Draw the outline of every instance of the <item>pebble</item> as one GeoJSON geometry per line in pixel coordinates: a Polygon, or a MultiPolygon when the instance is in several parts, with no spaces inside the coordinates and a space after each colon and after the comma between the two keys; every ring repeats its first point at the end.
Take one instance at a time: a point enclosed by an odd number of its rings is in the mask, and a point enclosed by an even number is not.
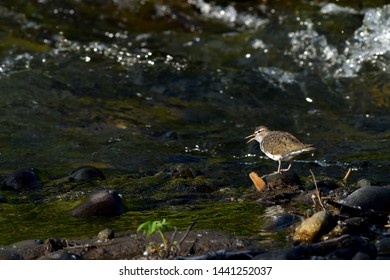
{"type": "Polygon", "coordinates": [[[89,199],[74,210],[69,212],[70,215],[77,217],[83,217],[104,216],[117,216],[123,213],[124,209],[121,202],[122,200],[119,194],[112,190],[103,190],[91,195],[89,199]]]}
{"type": "Polygon", "coordinates": [[[102,241],[109,240],[114,238],[114,234],[113,230],[109,229],[105,229],[101,231],[100,231],[97,238],[102,241]]]}
{"type": "Polygon", "coordinates": [[[331,230],[336,226],[336,222],[333,216],[327,211],[321,211],[316,213],[302,222],[300,226],[297,227],[293,235],[293,240],[303,242],[309,243],[318,240],[323,234],[327,233],[331,230]]]}

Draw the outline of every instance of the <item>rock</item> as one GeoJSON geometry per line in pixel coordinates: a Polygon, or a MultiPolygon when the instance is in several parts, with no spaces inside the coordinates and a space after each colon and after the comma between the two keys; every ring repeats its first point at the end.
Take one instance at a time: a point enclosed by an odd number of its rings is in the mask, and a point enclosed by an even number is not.
{"type": "Polygon", "coordinates": [[[0,203],[6,203],[7,201],[5,197],[4,196],[0,196],[0,203]]]}
{"type": "Polygon", "coordinates": [[[190,166],[186,164],[177,164],[172,168],[170,176],[172,177],[170,178],[194,178],[194,173],[190,166]]]}
{"type": "Polygon", "coordinates": [[[71,180],[80,181],[85,181],[99,179],[104,180],[106,179],[102,171],[95,167],[91,166],[81,166],[79,167],[74,169],[70,172],[69,176],[71,180]]]}
{"type": "Polygon", "coordinates": [[[284,188],[287,186],[294,186],[301,185],[301,182],[298,175],[297,174],[290,171],[286,172],[283,172],[279,174],[267,175],[264,179],[268,187],[272,189],[273,188],[284,188]]]}
{"type": "Polygon", "coordinates": [[[297,215],[287,214],[282,214],[282,215],[274,217],[272,221],[266,223],[263,229],[269,231],[279,231],[287,228],[296,223],[303,220],[302,219],[301,217],[297,215]]]}
{"type": "Polygon", "coordinates": [[[354,234],[358,235],[363,234],[369,232],[369,224],[365,218],[359,217],[354,217],[347,219],[344,221],[339,221],[337,225],[327,236],[329,237],[333,237],[340,236],[346,234],[354,234]]]}
{"type": "Polygon", "coordinates": [[[109,229],[105,229],[101,231],[100,231],[97,238],[102,241],[109,240],[114,238],[114,234],[113,230],[109,229]]]}
{"type": "Polygon", "coordinates": [[[340,248],[338,248],[332,252],[326,255],[324,259],[331,260],[343,260],[356,259],[354,260],[363,259],[375,259],[377,255],[377,250],[375,246],[367,241],[360,237],[355,236],[356,240],[355,244],[352,244],[349,246],[344,245],[346,244],[340,243],[340,248]]]}
{"type": "Polygon", "coordinates": [[[336,259],[340,260],[355,259],[375,259],[377,255],[376,248],[366,240],[358,236],[344,235],[343,236],[325,241],[309,245],[300,244],[299,246],[260,254],[254,257],[255,260],[297,260],[320,259],[336,259]]]}
{"type": "Polygon", "coordinates": [[[18,254],[18,253],[11,250],[0,250],[0,260],[19,260],[23,258],[18,254]]]}
{"type": "Polygon", "coordinates": [[[375,244],[377,248],[379,256],[380,255],[386,255],[390,256],[390,237],[389,237],[377,241],[375,244]]]}
{"type": "Polygon", "coordinates": [[[249,260],[253,259],[254,256],[259,254],[263,252],[249,251],[247,250],[243,251],[229,252],[225,250],[219,250],[217,251],[213,251],[203,255],[195,256],[189,256],[179,257],[176,259],[183,260],[249,260]]]}
{"type": "Polygon", "coordinates": [[[302,222],[300,226],[297,227],[295,231],[293,236],[293,240],[303,242],[309,243],[317,240],[324,234],[328,232],[333,229],[336,225],[336,221],[334,217],[330,213],[326,211],[321,211],[316,213],[302,222]]]}
{"type": "Polygon", "coordinates": [[[40,186],[39,179],[35,172],[31,169],[19,169],[14,172],[8,176],[5,182],[4,189],[8,189],[13,190],[20,191],[24,189],[29,189],[36,188],[40,186]]]}
{"type": "Polygon", "coordinates": [[[122,200],[119,194],[112,190],[103,190],[91,195],[89,199],[77,208],[74,210],[69,212],[70,215],[78,217],[108,216],[117,216],[123,213],[124,209],[121,202],[122,200]]]}
{"type": "Polygon", "coordinates": [[[371,186],[371,182],[369,180],[365,179],[361,179],[357,182],[357,186],[361,188],[363,187],[367,187],[371,186]]]}
{"type": "Polygon", "coordinates": [[[382,212],[390,212],[390,189],[385,188],[377,186],[368,186],[360,188],[349,195],[344,199],[338,202],[341,204],[351,207],[364,210],[372,210],[382,212]]]}
{"type": "Polygon", "coordinates": [[[38,259],[43,260],[78,260],[82,258],[79,255],[73,254],[69,252],[63,251],[57,251],[53,252],[50,252],[43,256],[38,259]]]}
{"type": "MultiPolygon", "coordinates": [[[[317,187],[321,192],[327,192],[327,190],[334,190],[340,187],[340,186],[336,181],[328,179],[323,179],[325,180],[319,180],[317,183],[316,181],[317,187]]],[[[315,189],[315,185],[316,184],[312,183],[308,186],[308,190],[311,190],[315,189]]]]}

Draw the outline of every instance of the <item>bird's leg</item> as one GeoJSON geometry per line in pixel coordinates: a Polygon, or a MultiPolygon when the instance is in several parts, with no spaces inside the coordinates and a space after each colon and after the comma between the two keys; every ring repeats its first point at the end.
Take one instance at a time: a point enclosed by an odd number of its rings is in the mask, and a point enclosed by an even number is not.
{"type": "Polygon", "coordinates": [[[289,168],[279,170],[282,172],[285,172],[290,170],[292,164],[290,163],[288,167],[289,168]]]}
{"type": "Polygon", "coordinates": [[[274,175],[276,174],[280,174],[282,170],[281,169],[281,160],[278,160],[278,170],[273,172],[269,174],[264,175],[262,178],[268,176],[274,175]]]}
{"type": "Polygon", "coordinates": [[[287,169],[281,169],[281,160],[278,160],[278,170],[273,172],[269,174],[263,175],[262,178],[266,177],[267,176],[271,176],[277,174],[281,174],[281,172],[288,171],[290,169],[291,165],[291,163],[287,169]]]}

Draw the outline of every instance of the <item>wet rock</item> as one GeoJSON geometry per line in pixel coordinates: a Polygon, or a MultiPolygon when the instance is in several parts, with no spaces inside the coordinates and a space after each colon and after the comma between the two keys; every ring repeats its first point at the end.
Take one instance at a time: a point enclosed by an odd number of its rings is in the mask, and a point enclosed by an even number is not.
{"type": "Polygon", "coordinates": [[[369,186],[358,189],[339,202],[340,204],[359,209],[366,210],[373,210],[381,212],[390,212],[390,189],[385,188],[377,186],[369,186]]]}
{"type": "Polygon", "coordinates": [[[357,234],[355,235],[364,234],[368,232],[369,232],[369,225],[368,221],[364,218],[360,217],[354,217],[347,219],[344,221],[339,221],[336,226],[332,231],[327,234],[328,237],[333,237],[340,236],[346,234],[357,234]]]}
{"type": "Polygon", "coordinates": [[[302,221],[302,218],[300,216],[287,213],[285,209],[280,205],[276,205],[274,206],[268,207],[266,208],[264,213],[264,217],[266,220],[266,222],[263,228],[264,230],[271,231],[279,231],[288,227],[299,221],[302,221]]]}
{"type": "Polygon", "coordinates": [[[114,238],[114,231],[110,229],[105,229],[101,231],[100,231],[97,238],[102,241],[109,240],[114,238]]]}
{"type": "Polygon", "coordinates": [[[3,247],[6,252],[8,250],[20,256],[21,259],[29,260],[32,259],[36,259],[40,256],[44,254],[45,250],[44,251],[44,246],[42,240],[37,239],[34,239],[30,240],[26,240],[14,243],[3,247]]]}
{"type": "Polygon", "coordinates": [[[0,250],[0,260],[19,260],[23,258],[18,254],[18,253],[11,250],[0,250]]]}
{"type": "Polygon", "coordinates": [[[7,201],[5,197],[4,196],[0,196],[0,203],[6,203],[7,201]]]}
{"type": "Polygon", "coordinates": [[[320,211],[303,221],[301,225],[297,227],[294,233],[293,238],[294,241],[306,242],[309,243],[317,240],[324,234],[328,232],[333,229],[336,225],[336,221],[334,217],[330,213],[326,211],[320,211]]]}
{"type": "Polygon", "coordinates": [[[45,245],[45,250],[48,252],[54,252],[63,249],[63,248],[68,246],[67,241],[63,239],[55,238],[50,238],[46,240],[45,245]]]}
{"type": "Polygon", "coordinates": [[[124,209],[121,202],[122,200],[118,193],[112,190],[103,190],[91,195],[89,199],[77,208],[69,213],[71,215],[77,217],[83,217],[104,216],[116,216],[122,214],[124,211],[124,209]]]}
{"type": "Polygon", "coordinates": [[[29,189],[36,188],[40,186],[39,179],[37,175],[33,170],[34,169],[19,169],[14,172],[8,176],[3,187],[3,189],[8,189],[13,190],[20,191],[24,189],[29,189]]]}
{"type": "Polygon", "coordinates": [[[272,189],[272,188],[276,188],[276,189],[280,188],[284,188],[287,186],[297,186],[301,185],[301,182],[298,175],[297,174],[290,171],[286,172],[283,172],[279,174],[267,175],[264,179],[268,187],[272,189]]]}
{"type": "Polygon", "coordinates": [[[196,178],[192,178],[184,179],[182,178],[172,179],[163,186],[161,190],[164,193],[187,193],[185,194],[194,193],[210,193],[218,190],[219,185],[215,184],[213,180],[205,178],[201,176],[197,176],[196,178]]]}
{"type": "Polygon", "coordinates": [[[70,180],[81,181],[86,181],[98,179],[104,180],[106,179],[102,171],[95,167],[91,166],[81,166],[79,167],[74,169],[70,172],[69,176],[70,180]]]}
{"type": "Polygon", "coordinates": [[[361,188],[366,187],[367,187],[371,186],[371,182],[369,180],[365,179],[361,179],[357,182],[357,186],[361,188]]]}
{"type": "Polygon", "coordinates": [[[81,256],[69,252],[63,251],[54,251],[56,252],[51,252],[39,258],[41,260],[77,260],[81,259],[81,256]]]}
{"type": "Polygon", "coordinates": [[[302,221],[301,217],[297,215],[287,214],[282,214],[282,215],[274,217],[274,219],[266,224],[263,228],[264,230],[271,231],[279,231],[287,228],[300,221],[302,221]]]}
{"type": "Polygon", "coordinates": [[[170,178],[194,178],[194,173],[192,169],[189,165],[185,164],[177,164],[172,168],[170,176],[172,177],[170,178]]]}
{"type": "Polygon", "coordinates": [[[379,240],[375,243],[376,246],[378,251],[378,255],[383,255],[390,256],[390,237],[379,240]]]}
{"type": "Polygon", "coordinates": [[[375,246],[367,241],[360,237],[355,236],[356,240],[355,244],[348,246],[340,242],[340,247],[325,256],[324,259],[331,260],[347,260],[352,259],[350,260],[369,259],[375,259],[377,256],[377,250],[375,246]]]}
{"type": "Polygon", "coordinates": [[[341,236],[341,237],[309,245],[302,244],[298,246],[257,255],[252,259],[261,260],[297,260],[320,259],[334,259],[343,260],[359,258],[370,259],[375,259],[377,255],[376,248],[366,240],[358,236],[346,235],[341,236]]]}
{"type": "Polygon", "coordinates": [[[229,252],[225,250],[219,250],[215,252],[209,252],[209,253],[197,256],[187,257],[180,257],[177,259],[182,260],[249,260],[253,259],[253,257],[263,252],[261,252],[245,250],[246,251],[229,252]]]}
{"type": "MultiPolygon", "coordinates": [[[[334,190],[340,187],[340,186],[336,181],[328,179],[323,179],[325,180],[318,180],[320,181],[316,182],[317,186],[317,188],[321,191],[326,193],[327,192],[330,190],[334,190]]],[[[316,189],[315,188],[315,184],[313,183],[307,188],[310,190],[316,189]]]]}

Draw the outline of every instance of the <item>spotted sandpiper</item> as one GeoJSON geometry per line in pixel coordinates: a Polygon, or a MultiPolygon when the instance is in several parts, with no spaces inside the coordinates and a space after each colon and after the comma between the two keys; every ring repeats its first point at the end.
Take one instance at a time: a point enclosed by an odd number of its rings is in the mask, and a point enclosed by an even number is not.
{"type": "Polygon", "coordinates": [[[311,151],[315,149],[311,144],[304,144],[301,142],[294,136],[287,132],[281,131],[272,131],[264,126],[260,126],[255,129],[254,133],[246,137],[248,143],[254,140],[259,142],[261,151],[268,157],[278,162],[278,170],[270,174],[280,173],[289,170],[291,166],[291,162],[287,169],[281,169],[281,161],[289,161],[296,156],[304,152],[311,151]]]}

